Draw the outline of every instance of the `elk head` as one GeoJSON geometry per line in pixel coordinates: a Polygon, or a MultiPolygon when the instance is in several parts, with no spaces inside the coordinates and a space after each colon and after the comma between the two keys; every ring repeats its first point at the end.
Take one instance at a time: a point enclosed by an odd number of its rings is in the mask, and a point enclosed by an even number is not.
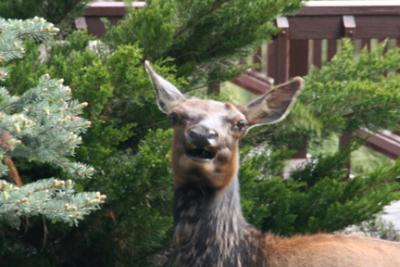
{"type": "Polygon", "coordinates": [[[151,78],[155,92],[159,109],[170,117],[174,131],[174,139],[172,165],[175,181],[175,188],[188,184],[210,187],[216,189],[222,189],[235,177],[238,170],[239,148],[239,139],[251,128],[259,125],[277,123],[286,117],[303,87],[303,80],[297,77],[284,84],[278,86],[244,106],[239,106],[212,100],[205,100],[185,97],[175,86],[155,72],[149,62],[145,61],[145,67],[151,78]]]}

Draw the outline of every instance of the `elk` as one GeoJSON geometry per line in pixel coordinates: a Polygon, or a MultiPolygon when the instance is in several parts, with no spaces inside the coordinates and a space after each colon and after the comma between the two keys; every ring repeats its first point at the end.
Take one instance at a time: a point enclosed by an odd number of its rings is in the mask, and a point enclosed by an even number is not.
{"type": "Polygon", "coordinates": [[[153,84],[159,109],[170,117],[174,131],[172,161],[172,168],[174,179],[174,246],[176,250],[175,265],[187,267],[400,267],[400,243],[363,237],[329,234],[301,235],[288,238],[279,237],[268,233],[262,233],[248,224],[243,215],[240,203],[238,175],[239,163],[239,141],[250,128],[259,125],[277,123],[286,117],[303,87],[303,80],[298,77],[278,86],[244,106],[210,100],[205,100],[186,97],[171,83],[155,72],[150,63],[146,61],[145,66],[153,84]]]}

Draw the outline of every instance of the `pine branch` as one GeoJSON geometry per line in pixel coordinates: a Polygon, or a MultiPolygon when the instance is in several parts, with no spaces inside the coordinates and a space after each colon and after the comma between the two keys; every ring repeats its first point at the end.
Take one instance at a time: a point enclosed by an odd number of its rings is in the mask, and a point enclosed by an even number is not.
{"type": "Polygon", "coordinates": [[[200,14],[197,15],[199,16],[191,17],[189,21],[187,21],[185,25],[176,31],[175,35],[174,36],[175,44],[178,39],[181,36],[186,32],[197,27],[207,16],[214,13],[219,9],[220,9],[223,4],[227,2],[228,1],[219,1],[217,0],[210,6],[208,10],[205,10],[200,14]]]}
{"type": "Polygon", "coordinates": [[[37,41],[43,41],[48,39],[59,31],[54,25],[45,21],[44,19],[35,17],[35,18],[27,20],[7,20],[0,18],[0,64],[10,60],[17,58],[21,58],[25,52],[22,43],[23,40],[27,39],[31,39],[37,41]]]}

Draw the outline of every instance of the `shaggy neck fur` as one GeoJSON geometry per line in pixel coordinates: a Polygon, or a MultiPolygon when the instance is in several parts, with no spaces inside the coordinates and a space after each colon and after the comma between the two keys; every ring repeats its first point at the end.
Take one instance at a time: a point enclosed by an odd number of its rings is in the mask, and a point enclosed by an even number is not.
{"type": "Polygon", "coordinates": [[[177,189],[175,193],[174,206],[175,229],[174,236],[175,245],[177,250],[176,261],[176,266],[207,266],[224,267],[255,266],[259,267],[266,266],[265,257],[263,253],[263,239],[262,234],[248,225],[243,216],[240,204],[239,187],[238,179],[236,177],[227,187],[222,190],[217,191],[209,188],[187,185],[177,189]]]}

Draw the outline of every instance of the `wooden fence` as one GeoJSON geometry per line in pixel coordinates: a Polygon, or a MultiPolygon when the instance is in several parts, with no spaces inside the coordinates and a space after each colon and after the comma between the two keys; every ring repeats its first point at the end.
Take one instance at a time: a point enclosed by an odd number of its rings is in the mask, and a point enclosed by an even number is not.
{"type": "MultiPolygon", "coordinates": [[[[283,82],[294,76],[305,76],[312,65],[319,67],[325,61],[329,61],[335,54],[338,49],[338,40],[343,37],[353,38],[360,48],[367,46],[369,50],[376,43],[389,38],[394,45],[400,44],[400,1],[310,1],[305,3],[303,7],[293,15],[276,18],[276,24],[280,31],[274,40],[260,47],[253,57],[253,61],[262,67],[258,70],[252,70],[233,80],[233,82],[254,93],[259,94],[264,93],[271,85],[271,78],[277,83],[283,82]]],[[[125,15],[125,5],[121,2],[96,2],[88,5],[82,18],[77,20],[77,27],[86,27],[90,33],[101,36],[105,30],[101,18],[105,17],[112,23],[116,23],[125,15]]],[[[367,139],[367,145],[391,158],[400,158],[400,136],[394,133],[386,131],[378,134],[372,134],[365,130],[359,130],[357,135],[367,139]]],[[[146,3],[141,1],[133,2],[135,8],[145,7],[146,3]]],[[[347,144],[349,137],[344,135],[341,139],[341,144],[347,144]]],[[[300,158],[305,157],[306,149],[296,155],[300,158]]]]}

